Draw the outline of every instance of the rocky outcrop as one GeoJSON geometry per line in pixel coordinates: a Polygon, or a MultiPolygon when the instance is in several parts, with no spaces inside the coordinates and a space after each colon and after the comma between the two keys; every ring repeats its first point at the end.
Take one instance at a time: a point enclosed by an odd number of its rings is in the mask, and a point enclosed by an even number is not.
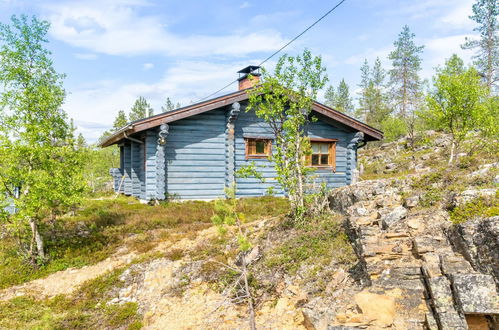
{"type": "Polygon", "coordinates": [[[477,325],[497,326],[499,300],[494,280],[497,276],[499,222],[497,218],[483,219],[456,226],[451,225],[446,211],[437,209],[427,210],[417,208],[418,196],[401,197],[403,191],[406,196],[411,189],[407,180],[379,180],[364,182],[335,190],[330,197],[331,208],[346,215],[345,224],[361,263],[364,274],[364,290],[354,297],[355,307],[336,314],[336,319],[330,325],[330,329],[382,328],[389,327],[399,329],[476,329],[477,325]],[[395,310],[388,306],[396,306],[395,310]]]}
{"type": "Polygon", "coordinates": [[[483,273],[493,275],[499,284],[499,216],[495,217],[474,219],[458,225],[454,226],[448,230],[448,236],[455,249],[461,253],[471,264],[473,268],[483,273]]]}

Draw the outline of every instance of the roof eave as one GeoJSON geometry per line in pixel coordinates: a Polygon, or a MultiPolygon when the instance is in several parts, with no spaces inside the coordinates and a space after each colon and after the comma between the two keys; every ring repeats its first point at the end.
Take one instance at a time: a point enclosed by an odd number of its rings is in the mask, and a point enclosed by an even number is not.
{"type": "MultiPolygon", "coordinates": [[[[188,106],[169,112],[160,114],[133,122],[121,129],[99,143],[99,147],[107,147],[118,142],[130,135],[136,133],[155,127],[157,127],[164,123],[168,123],[201,113],[226,106],[235,102],[243,101],[249,98],[247,91],[253,87],[216,98],[188,106]]],[[[313,110],[354,129],[364,133],[367,141],[383,140],[383,132],[359,121],[343,113],[333,109],[314,100],[313,110]]]]}

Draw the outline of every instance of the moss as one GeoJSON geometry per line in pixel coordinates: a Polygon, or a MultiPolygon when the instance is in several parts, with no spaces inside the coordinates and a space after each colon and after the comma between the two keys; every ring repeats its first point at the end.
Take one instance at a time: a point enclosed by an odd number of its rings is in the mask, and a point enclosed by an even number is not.
{"type": "Polygon", "coordinates": [[[462,223],[474,218],[481,217],[486,217],[499,216],[499,190],[494,197],[482,197],[476,198],[461,205],[453,209],[450,213],[450,218],[452,222],[457,224],[462,223]]]}

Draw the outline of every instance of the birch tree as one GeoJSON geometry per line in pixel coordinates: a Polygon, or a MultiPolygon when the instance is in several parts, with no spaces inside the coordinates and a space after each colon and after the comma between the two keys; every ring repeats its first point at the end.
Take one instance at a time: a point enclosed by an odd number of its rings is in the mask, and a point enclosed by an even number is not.
{"type": "Polygon", "coordinates": [[[318,91],[324,87],[327,81],[327,77],[320,57],[314,57],[309,50],[305,50],[302,55],[293,57],[286,55],[280,57],[273,73],[263,70],[262,83],[249,91],[249,103],[248,110],[254,110],[257,116],[265,121],[270,127],[275,137],[275,149],[271,157],[274,162],[277,175],[277,181],[286,192],[291,202],[291,213],[295,220],[303,219],[306,211],[305,190],[306,177],[310,170],[305,163],[305,155],[312,153],[309,140],[305,135],[304,129],[309,122],[313,103],[317,96],[318,91]]]}
{"type": "Polygon", "coordinates": [[[77,150],[73,127],[61,107],[66,96],[62,83],[64,75],[57,73],[53,66],[49,51],[44,47],[49,26],[48,22],[24,16],[12,16],[10,25],[0,23],[0,157],[1,161],[0,182],[0,199],[6,199],[14,205],[17,212],[1,217],[19,237],[20,246],[33,264],[43,263],[46,259],[43,235],[40,227],[45,221],[65,212],[78,202],[85,188],[82,176],[83,158],[81,153],[77,150]]]}
{"type": "Polygon", "coordinates": [[[485,86],[481,83],[479,74],[474,67],[466,68],[463,62],[457,55],[453,55],[446,63],[443,68],[438,68],[436,76],[434,78],[434,86],[427,98],[428,110],[424,116],[436,127],[444,130],[450,133],[452,138],[448,164],[453,163],[455,156],[462,144],[473,130],[489,129],[484,124],[488,126],[497,127],[497,117],[492,119],[492,112],[497,114],[497,110],[487,107],[487,91],[485,86]]]}

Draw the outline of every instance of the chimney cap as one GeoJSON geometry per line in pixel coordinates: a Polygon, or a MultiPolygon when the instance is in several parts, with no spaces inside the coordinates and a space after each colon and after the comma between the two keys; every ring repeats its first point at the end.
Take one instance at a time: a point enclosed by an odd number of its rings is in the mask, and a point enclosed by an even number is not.
{"type": "Polygon", "coordinates": [[[239,72],[239,79],[237,80],[241,80],[245,78],[250,74],[254,76],[259,76],[261,75],[260,70],[261,67],[260,66],[250,65],[246,67],[237,72],[238,74],[239,72]]]}

